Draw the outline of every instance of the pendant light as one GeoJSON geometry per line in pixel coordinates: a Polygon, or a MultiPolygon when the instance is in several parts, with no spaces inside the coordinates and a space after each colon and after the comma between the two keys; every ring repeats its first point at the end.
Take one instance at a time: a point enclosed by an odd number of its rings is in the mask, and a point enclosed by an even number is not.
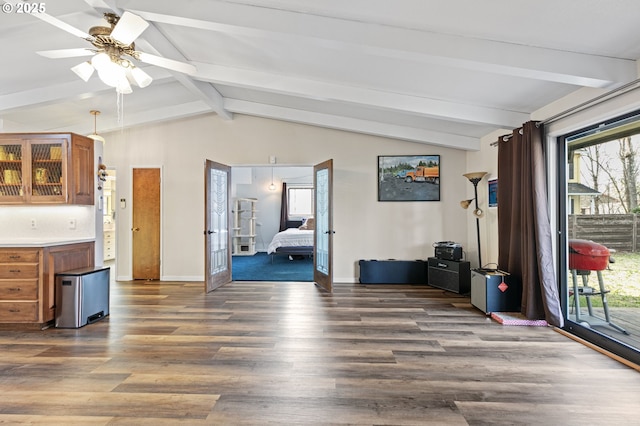
{"type": "Polygon", "coordinates": [[[274,175],[273,166],[271,169],[271,183],[268,188],[270,192],[271,191],[276,191],[276,186],[274,183],[274,175]]]}
{"type": "Polygon", "coordinates": [[[97,134],[96,125],[97,117],[100,113],[100,111],[96,110],[91,110],[90,112],[94,117],[94,133],[87,136],[97,141],[101,141],[104,145],[105,139],[101,136],[97,134]]]}

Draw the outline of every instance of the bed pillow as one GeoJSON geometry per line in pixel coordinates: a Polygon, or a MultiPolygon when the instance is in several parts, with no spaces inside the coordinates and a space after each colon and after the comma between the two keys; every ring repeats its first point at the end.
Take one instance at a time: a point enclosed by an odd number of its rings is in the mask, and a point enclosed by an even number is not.
{"type": "Polygon", "coordinates": [[[303,224],[298,228],[301,230],[314,230],[315,225],[313,217],[309,217],[309,218],[305,220],[303,224]]]}

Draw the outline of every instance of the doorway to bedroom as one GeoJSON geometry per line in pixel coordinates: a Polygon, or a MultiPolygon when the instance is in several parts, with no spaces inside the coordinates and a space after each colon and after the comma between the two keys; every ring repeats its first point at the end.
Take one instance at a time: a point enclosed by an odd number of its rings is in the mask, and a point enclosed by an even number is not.
{"type": "Polygon", "coordinates": [[[313,281],[313,223],[309,219],[313,217],[313,166],[258,165],[260,166],[235,166],[231,168],[232,262],[232,281],[296,281],[309,282],[313,281]]]}

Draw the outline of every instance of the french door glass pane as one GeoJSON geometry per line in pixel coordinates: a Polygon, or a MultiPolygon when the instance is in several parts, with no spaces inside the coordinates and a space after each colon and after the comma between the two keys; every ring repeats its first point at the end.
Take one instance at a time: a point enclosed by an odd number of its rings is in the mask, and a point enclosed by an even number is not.
{"type": "Polygon", "coordinates": [[[315,264],[316,270],[326,275],[329,273],[329,215],[329,202],[328,198],[329,172],[327,169],[320,169],[316,174],[317,193],[316,206],[316,251],[315,264]]]}
{"type": "Polygon", "coordinates": [[[227,205],[227,181],[228,177],[226,172],[220,170],[212,169],[211,174],[210,198],[211,202],[211,233],[210,256],[210,273],[213,274],[223,271],[227,269],[228,249],[228,228],[227,205]]]}

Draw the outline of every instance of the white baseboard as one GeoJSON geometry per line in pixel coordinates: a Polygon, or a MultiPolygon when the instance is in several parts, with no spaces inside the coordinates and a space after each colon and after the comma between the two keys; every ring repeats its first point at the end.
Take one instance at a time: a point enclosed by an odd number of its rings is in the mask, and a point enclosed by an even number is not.
{"type": "Polygon", "coordinates": [[[197,281],[203,282],[204,280],[204,276],[161,276],[160,280],[163,281],[173,281],[194,282],[199,282],[197,281]]]}

